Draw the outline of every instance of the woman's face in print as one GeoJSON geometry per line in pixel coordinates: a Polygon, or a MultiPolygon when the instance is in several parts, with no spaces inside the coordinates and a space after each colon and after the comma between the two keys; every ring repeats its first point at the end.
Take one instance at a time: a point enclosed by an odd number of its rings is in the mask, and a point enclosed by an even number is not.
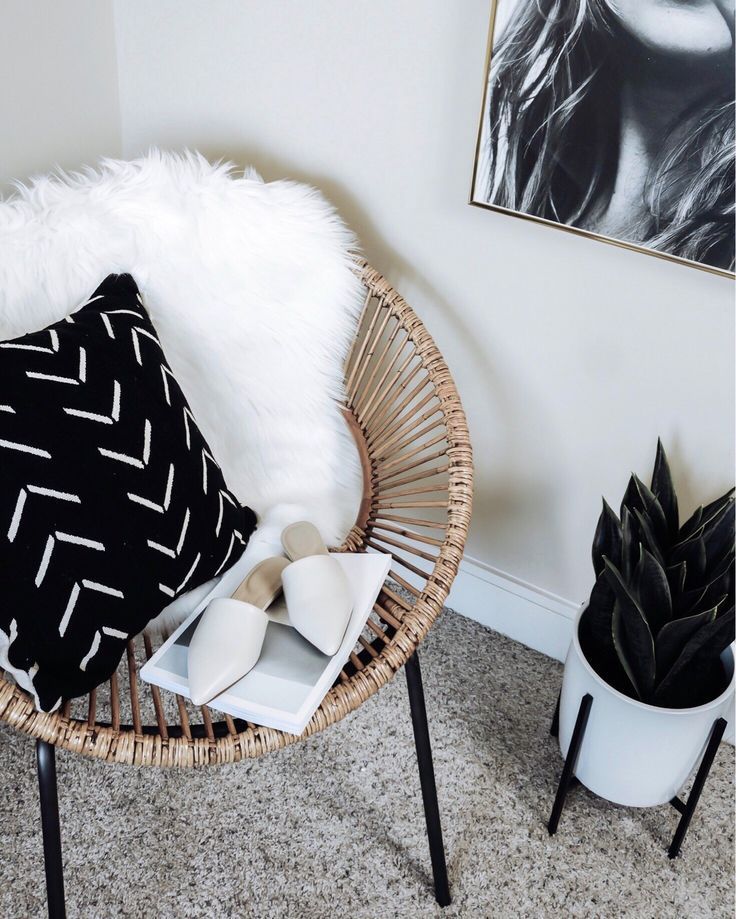
{"type": "Polygon", "coordinates": [[[702,58],[730,52],[733,46],[734,12],[735,0],[604,0],[623,28],[651,53],[677,56],[702,58]]]}

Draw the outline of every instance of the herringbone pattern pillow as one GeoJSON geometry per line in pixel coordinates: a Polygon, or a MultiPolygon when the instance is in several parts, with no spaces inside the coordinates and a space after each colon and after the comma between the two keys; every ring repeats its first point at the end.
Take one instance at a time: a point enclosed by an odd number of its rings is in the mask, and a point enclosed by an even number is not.
{"type": "Polygon", "coordinates": [[[0,660],[45,710],[54,710],[64,699],[86,693],[113,673],[129,639],[176,596],[223,572],[237,559],[255,526],[255,514],[234,499],[170,369],[132,276],[112,274],[76,312],[49,328],[0,345],[0,660]]]}

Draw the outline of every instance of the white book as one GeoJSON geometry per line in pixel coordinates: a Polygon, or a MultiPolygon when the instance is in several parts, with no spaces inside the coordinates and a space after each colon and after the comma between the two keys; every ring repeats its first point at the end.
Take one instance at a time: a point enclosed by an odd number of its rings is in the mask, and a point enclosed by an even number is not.
{"type": "MultiPolygon", "coordinates": [[[[337,653],[331,657],[324,655],[308,642],[291,626],[283,597],[267,610],[269,621],[260,658],[251,671],[209,703],[210,707],[242,719],[297,735],[301,734],[353,651],[389,571],[392,557],[383,554],[333,553],[345,572],[353,590],[354,607],[342,643],[337,653]]],[[[142,679],[189,698],[187,661],[189,643],[202,613],[209,601],[223,592],[221,585],[204,598],[195,610],[176,630],[141,669],[142,679]]]]}

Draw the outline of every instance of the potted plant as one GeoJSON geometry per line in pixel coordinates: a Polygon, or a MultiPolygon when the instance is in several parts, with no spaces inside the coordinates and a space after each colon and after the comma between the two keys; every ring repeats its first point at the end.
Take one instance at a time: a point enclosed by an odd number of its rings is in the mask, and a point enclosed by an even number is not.
{"type": "Polygon", "coordinates": [[[712,503],[701,507],[680,527],[677,500],[665,452],[659,441],[650,489],[635,475],[631,476],[618,517],[604,500],[592,547],[596,581],[588,602],[579,613],[566,662],[560,704],[559,738],[562,755],[566,756],[582,697],[588,692],[594,699],[574,775],[594,793],[619,804],[638,806],[662,804],[676,796],[700,758],[716,718],[733,718],[734,678],[734,489],[712,503]]]}

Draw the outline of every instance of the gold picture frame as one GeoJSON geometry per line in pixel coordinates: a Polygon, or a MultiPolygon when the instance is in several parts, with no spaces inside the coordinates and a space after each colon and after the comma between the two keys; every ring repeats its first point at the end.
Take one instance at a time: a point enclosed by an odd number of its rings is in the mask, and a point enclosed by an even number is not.
{"type": "Polygon", "coordinates": [[[483,134],[484,120],[487,114],[490,74],[497,12],[500,0],[491,0],[491,9],[484,68],[484,81],[470,191],[469,204],[484,209],[506,214],[565,231],[577,236],[608,243],[624,249],[649,255],[686,266],[693,267],[711,274],[736,280],[736,272],[689,259],[645,246],[576,227],[542,217],[475,199],[475,193],[483,134]]]}

